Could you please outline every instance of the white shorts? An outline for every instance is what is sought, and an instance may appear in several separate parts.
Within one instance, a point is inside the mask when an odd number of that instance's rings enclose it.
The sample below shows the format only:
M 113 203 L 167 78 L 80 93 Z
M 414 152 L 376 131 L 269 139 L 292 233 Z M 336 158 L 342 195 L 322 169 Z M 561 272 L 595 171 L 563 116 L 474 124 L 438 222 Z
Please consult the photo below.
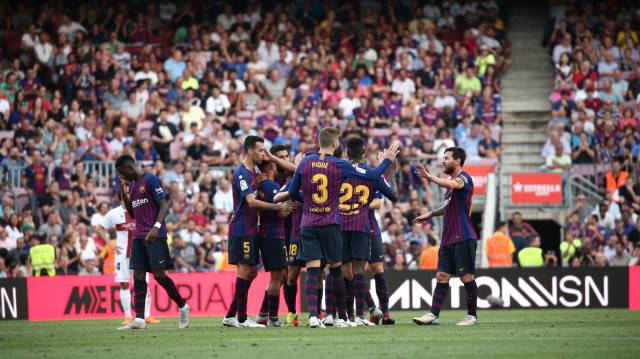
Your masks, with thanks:
M 129 259 L 125 254 L 118 255 L 117 253 L 115 260 L 115 282 L 120 283 L 130 283 L 130 278 Z

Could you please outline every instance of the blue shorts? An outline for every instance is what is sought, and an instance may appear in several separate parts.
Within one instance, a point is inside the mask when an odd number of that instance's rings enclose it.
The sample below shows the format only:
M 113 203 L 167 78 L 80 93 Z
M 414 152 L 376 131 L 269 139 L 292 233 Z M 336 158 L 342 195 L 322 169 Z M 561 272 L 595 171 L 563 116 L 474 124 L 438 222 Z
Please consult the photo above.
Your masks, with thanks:
M 461 276 L 465 274 L 475 274 L 475 268 L 477 244 L 477 240 L 464 240 L 464 241 L 440 247 L 438 254 L 438 271 L 450 274 L 456 276 Z
M 343 254 L 342 258 L 343 262 L 350 262 L 354 260 L 368 260 L 370 253 L 370 235 L 366 233 L 357 231 L 342 231 L 343 245 Z
M 301 230 L 301 250 L 298 259 L 302 260 L 306 262 L 314 260 L 324 260 L 325 263 L 332 264 L 341 262 L 342 258 L 342 239 L 340 230 L 338 225 L 331 225 L 327 226 L 303 227 Z
M 370 235 L 370 248 L 371 246 L 370 254 L 368 260 L 369 263 L 380 263 L 385 261 L 385 248 L 382 242 L 382 239 L 380 235 Z
M 228 245 L 228 259 L 229 264 L 236 265 L 240 264 L 255 265 L 259 264 L 258 257 L 258 250 L 256 242 L 256 237 L 230 237 Z
M 263 266 L 267 272 L 274 270 L 286 269 L 287 265 L 287 249 L 285 245 L 285 241 L 275 238 L 259 238 L 258 242 Z
M 158 238 L 155 242 L 150 242 L 144 239 L 134 239 L 131 243 L 131 251 L 129 269 L 137 270 L 144 269 L 147 273 L 159 268 L 164 269 L 172 267 L 172 261 L 169 248 L 167 242 L 167 238 Z

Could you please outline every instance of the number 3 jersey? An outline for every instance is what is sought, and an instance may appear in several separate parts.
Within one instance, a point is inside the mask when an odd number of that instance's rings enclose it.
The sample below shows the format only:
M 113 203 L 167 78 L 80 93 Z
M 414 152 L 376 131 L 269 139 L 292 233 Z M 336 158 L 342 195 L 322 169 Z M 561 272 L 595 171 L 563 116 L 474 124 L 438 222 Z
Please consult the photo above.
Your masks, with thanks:
M 382 164 L 374 169 L 357 168 L 347 161 L 323 153 L 310 155 L 304 158 L 297 168 L 293 178 L 289 193 L 292 198 L 303 203 L 303 210 L 301 227 L 336 225 L 340 223 L 339 201 L 340 195 L 340 189 L 345 179 L 352 178 L 361 178 L 371 180 L 377 180 L 391 164 L 391 160 L 385 159 Z
M 341 184 L 339 209 L 341 216 L 340 229 L 343 231 L 355 231 L 370 234 L 372 224 L 370 221 L 368 211 L 370 203 L 374 197 L 374 194 L 378 191 L 387 197 L 392 197 L 394 193 L 393 189 L 388 185 L 382 176 L 372 180 L 356 177 L 347 179 Z M 370 172 L 370 169 L 363 165 L 356 166 Z

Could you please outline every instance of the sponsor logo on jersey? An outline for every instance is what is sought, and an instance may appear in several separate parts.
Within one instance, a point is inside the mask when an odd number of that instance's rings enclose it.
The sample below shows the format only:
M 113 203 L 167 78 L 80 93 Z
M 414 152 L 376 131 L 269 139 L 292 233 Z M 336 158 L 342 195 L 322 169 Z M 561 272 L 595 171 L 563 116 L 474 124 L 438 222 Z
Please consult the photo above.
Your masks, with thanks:
M 247 190 L 248 188 L 247 182 L 245 180 L 241 180 L 240 183 L 240 187 L 241 191 Z
M 141 205 L 148 203 L 148 199 L 146 198 L 141 198 L 143 199 L 139 199 L 132 201 L 132 207 L 135 208 Z

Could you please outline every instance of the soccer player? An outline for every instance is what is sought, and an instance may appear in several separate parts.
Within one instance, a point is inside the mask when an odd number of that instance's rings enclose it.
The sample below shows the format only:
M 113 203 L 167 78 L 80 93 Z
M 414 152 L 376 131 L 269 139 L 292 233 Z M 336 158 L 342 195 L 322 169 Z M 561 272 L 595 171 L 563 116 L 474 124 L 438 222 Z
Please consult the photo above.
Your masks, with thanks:
M 267 211 L 261 210 L 259 213 L 260 217 L 259 236 L 258 242 L 263 265 L 266 271 L 271 273 L 271 277 L 267 291 L 268 316 L 267 327 L 281 327 L 283 324 L 278 317 L 280 295 L 279 297 L 280 289 L 285 280 L 286 276 L 287 263 L 286 259 L 287 249 L 285 243 L 285 220 L 291 212 L 281 211 Z M 273 199 L 278 192 L 281 186 L 277 184 L 274 180 L 277 170 L 275 163 L 271 161 L 264 161 L 259 166 L 261 173 L 267 178 L 258 186 L 258 197 L 263 201 L 270 203 L 274 203 Z
M 245 158 L 240 166 L 233 171 L 232 185 L 234 201 L 234 210 L 229 226 L 229 263 L 237 265 L 237 274 L 234 299 L 226 315 L 223 319 L 223 326 L 232 327 L 244 327 L 259 328 L 266 327 L 247 317 L 246 311 L 248 293 L 251 283 L 257 274 L 258 253 L 257 238 L 259 233 L 258 226 L 258 210 L 290 212 L 294 208 L 295 204 L 280 205 L 259 200 L 254 190 L 258 188 L 257 176 L 253 169 L 267 158 L 264 139 L 258 136 L 247 136 L 244 141 Z
M 339 313 L 345 312 L 345 286 L 341 267 L 342 243 L 339 227 L 340 215 L 338 209 L 341 185 L 346 178 L 359 177 L 374 180 L 387 170 L 398 154 L 398 146 L 394 145 L 384 152 L 385 160 L 376 169 L 370 170 L 354 167 L 350 162 L 334 157 L 334 151 L 340 147 L 339 130 L 335 128 L 323 128 L 319 134 L 320 153 L 305 157 L 296 169 L 289 192 L 290 197 L 303 204 L 303 213 L 301 225 L 301 247 L 300 259 L 306 261 L 307 272 L 306 291 L 309 310 L 309 327 L 314 328 L 324 328 L 324 324 L 319 319 L 318 303 L 317 303 L 319 283 L 321 277 L 320 266 L 323 259 L 328 266 L 332 277 L 332 288 Z M 345 327 L 350 326 L 341 318 L 335 321 L 335 327 Z
M 178 291 L 172 279 L 166 275 L 165 269 L 172 261 L 167 241 L 167 235 L 164 220 L 168 212 L 169 206 L 159 178 L 152 174 L 144 172 L 135 164 L 135 160 L 130 155 L 122 155 L 116 161 L 115 166 L 120 176 L 122 201 L 128 213 L 136 222 L 134 234 L 131 245 L 130 268 L 134 270 L 134 304 L 136 317 L 133 321 L 118 329 L 146 329 L 146 323 L 144 319 L 145 299 L 148 290 L 145 276 L 147 272 L 152 272 L 155 280 L 164 288 L 168 295 L 177 305 L 180 313 L 179 328 L 183 329 L 189 327 L 190 315 L 190 308 Z
M 131 251 L 131 244 L 135 229 L 135 222 L 120 203 L 107 213 L 101 225 L 105 231 L 109 233 L 110 238 L 115 241 L 116 248 L 115 265 L 115 281 L 120 285 L 120 299 L 123 310 L 125 314 L 124 326 L 134 320 L 131 316 L 131 293 L 129 287 L 130 280 L 129 259 Z M 151 298 L 150 290 L 146 292 L 144 317 L 147 324 L 158 324 L 159 321 L 150 316 Z M 121 201 L 121 194 L 117 191 L 116 198 Z M 148 273 L 145 280 L 148 284 Z
M 389 296 L 389 292 L 384 273 L 384 254 L 385 250 L 382 242 L 381 233 L 375 215 L 375 210 L 381 208 L 382 203 L 381 199 L 383 195 L 379 192 L 375 192 L 374 198 L 369 207 L 368 213 L 371 230 L 370 234 L 371 238 L 371 249 L 368 261 L 373 272 L 378 300 L 380 305 L 380 309 L 377 308 L 369 292 L 367 292 L 367 303 L 369 307 L 370 317 L 370 321 L 377 324 L 382 320 L 382 325 L 394 325 L 395 321 L 391 316 L 388 308 Z
M 373 195 L 377 190 L 393 201 L 397 201 L 398 197 L 397 189 L 393 176 L 390 176 L 392 185 L 388 185 L 382 176 L 372 180 L 356 177 L 347 178 L 342 184 L 340 188 L 339 211 L 341 216 L 340 225 L 343 240 L 342 265 L 347 296 L 346 306 L 350 312 L 354 306 L 350 298 L 355 298 L 356 304 L 356 310 L 354 322 L 357 326 L 366 326 L 375 325 L 364 318 L 364 312 L 368 288 L 364 272 L 367 261 L 370 255 L 370 238 L 371 224 L 369 220 L 369 206 Z M 347 143 L 347 153 L 349 160 L 356 169 L 371 170 L 362 163 L 365 153 L 364 141 L 358 137 L 351 137 Z M 326 325 L 333 325 L 333 317 L 329 314 L 323 323 Z M 327 282 L 331 282 L 333 278 L 330 272 L 327 277 Z M 338 313 L 343 319 L 347 318 L 347 313 Z M 389 170 L 392 172 L 396 169 L 392 166 Z
M 435 325 L 440 323 L 439 317 L 440 309 L 447 295 L 449 287 L 449 281 L 452 276 L 458 276 L 465 285 L 468 315 L 456 325 L 465 326 L 470 326 L 478 324 L 477 313 L 477 287 L 474 276 L 477 241 L 477 236 L 471 222 L 471 209 L 474 186 L 471 176 L 462 170 L 466 156 L 465 151 L 457 147 L 450 147 L 445 150 L 443 162 L 444 173 L 450 175 L 451 179 L 443 179 L 432 174 L 421 164 L 417 164 L 417 170 L 419 175 L 443 188 L 447 188 L 444 204 L 438 209 L 426 213 L 414 219 L 414 223 L 422 223 L 433 217 L 444 215 L 444 223 L 441 244 L 438 255 L 438 268 L 436 276 L 437 283 L 433 295 L 431 311 L 421 317 L 413 318 L 414 322 L 419 325 Z

